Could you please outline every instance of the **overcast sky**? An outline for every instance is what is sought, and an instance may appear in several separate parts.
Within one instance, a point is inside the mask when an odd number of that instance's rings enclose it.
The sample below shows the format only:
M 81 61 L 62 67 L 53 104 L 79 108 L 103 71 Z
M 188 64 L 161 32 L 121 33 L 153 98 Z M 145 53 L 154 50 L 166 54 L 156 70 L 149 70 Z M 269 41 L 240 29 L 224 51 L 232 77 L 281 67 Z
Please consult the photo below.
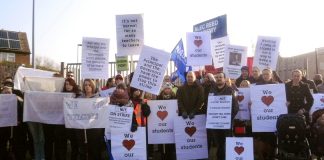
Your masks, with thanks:
M 193 25 L 227 13 L 227 25 L 230 44 L 246 46 L 249 48 L 248 55 L 252 57 L 253 53 L 251 47 L 256 43 L 257 35 L 281 37 L 280 51 L 280 55 L 286 57 L 306 53 L 313 51 L 317 48 L 324 47 L 324 23 L 323 19 L 324 15 L 323 9 L 324 1 L 319 0 L 313 1 L 296 0 L 292 1 L 276 0 L 267 1 L 261 0 L 206 0 L 202 1 L 182 0 L 165 0 L 161 1 L 147 0 L 119 0 L 115 1 L 107 0 L 36 0 L 35 19 L 35 54 L 37 55 L 50 57 L 57 62 L 76 62 L 77 52 L 77 44 L 82 43 L 82 37 L 87 37 L 110 38 L 110 58 L 116 53 L 116 34 L 115 15 L 126 14 L 144 14 L 144 39 L 146 45 L 170 52 L 174 47 L 180 38 L 184 38 L 186 32 L 191 32 Z M 1 7 L 0 22 L 0 29 L 27 32 L 30 47 L 31 47 L 32 25 L 32 0 L 0 0 Z

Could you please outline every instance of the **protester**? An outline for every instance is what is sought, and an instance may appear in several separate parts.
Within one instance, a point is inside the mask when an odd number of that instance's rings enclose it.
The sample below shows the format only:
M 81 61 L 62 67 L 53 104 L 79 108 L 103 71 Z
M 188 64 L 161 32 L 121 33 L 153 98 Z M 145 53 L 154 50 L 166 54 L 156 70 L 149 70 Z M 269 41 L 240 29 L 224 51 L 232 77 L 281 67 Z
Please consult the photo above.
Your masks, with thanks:
M 176 96 L 172 90 L 172 84 L 169 82 L 165 82 L 167 83 L 164 83 L 161 89 L 161 91 L 157 98 L 159 100 L 163 100 L 176 99 Z
M 74 80 L 74 73 L 72 71 L 68 71 L 66 74 L 66 78 L 70 78 Z
M 78 152 L 78 148 L 77 133 L 76 134 L 77 130 L 75 129 L 67 128 L 66 131 L 66 138 L 70 141 L 71 149 L 71 154 L 70 158 L 71 160 L 75 160 L 77 159 L 79 154 Z M 73 93 L 76 95 L 73 97 L 77 98 L 81 95 L 81 91 L 75 81 L 71 78 L 67 78 L 65 81 L 63 89 L 63 92 L 72 93 Z
M 7 146 L 8 142 L 13 154 L 15 160 L 24 160 L 26 159 L 27 143 L 27 131 L 28 129 L 26 123 L 23 123 L 23 103 L 22 99 L 17 97 L 17 112 L 18 117 L 17 122 L 17 126 L 11 127 L 0 127 L 0 159 L 4 160 L 9 159 L 9 153 L 7 149 Z M 2 94 L 14 94 L 13 91 L 13 83 L 8 81 L 3 83 L 3 87 L 1 93 Z
M 312 96 L 309 88 L 307 84 L 301 81 L 302 77 L 302 72 L 299 70 L 294 70 L 292 73 L 292 81 L 287 83 L 286 86 L 286 94 L 288 105 L 288 113 L 297 113 L 303 115 L 309 115 L 306 113 L 308 113 L 310 109 L 313 104 L 314 100 Z
M 236 79 L 235 84 L 237 86 L 239 86 L 242 81 L 245 80 L 249 80 L 249 68 L 247 66 L 243 66 L 241 69 L 241 73 L 240 77 Z
M 105 86 L 100 89 L 103 90 L 109 89 L 115 87 L 116 87 L 116 83 L 114 78 L 109 78 L 107 81 Z
M 235 91 L 229 86 L 225 83 L 225 74 L 222 72 L 218 72 L 220 73 L 216 73 L 215 78 L 216 76 L 216 86 L 212 87 L 209 93 L 209 96 L 213 96 L 228 95 L 232 96 L 232 106 L 231 117 L 232 123 L 234 118 L 238 111 L 238 102 L 235 96 Z M 225 138 L 232 135 L 232 131 L 231 129 L 227 130 L 225 129 L 223 130 L 209 129 L 207 130 L 208 136 L 208 143 L 209 148 L 216 145 L 218 147 L 217 152 L 217 159 L 225 159 Z
M 204 78 L 204 83 L 202 85 L 204 89 L 204 105 L 202 109 L 202 111 L 205 115 L 207 111 L 208 97 L 209 93 L 212 87 L 214 87 L 214 86 L 216 82 L 216 81 L 213 74 L 209 73 L 207 73 Z
M 279 83 L 283 83 L 283 82 L 280 78 L 277 72 L 276 71 L 272 71 L 273 82 L 274 81 Z
M 260 69 L 258 67 L 254 66 L 252 69 L 252 75 L 249 79 L 250 83 L 253 84 L 257 83 L 258 82 L 262 79 L 262 77 L 260 73 Z
M 317 86 L 323 83 L 322 75 L 320 74 L 315 74 L 313 80 L 316 86 Z
M 186 76 L 187 82 L 182 86 L 178 89 L 177 94 L 178 106 L 179 116 L 181 116 L 185 119 L 189 118 L 188 117 L 188 115 L 190 119 L 193 119 L 196 114 L 203 114 L 203 109 L 202 109 L 204 102 L 204 90 L 202 86 L 196 82 L 196 77 L 194 72 L 193 71 L 189 71 Z
M 307 84 L 308 84 L 309 88 L 312 94 L 313 93 L 318 93 L 318 92 L 317 88 L 315 84 L 312 80 L 308 80 L 306 77 L 306 72 L 301 72 L 303 73 L 302 78 L 302 80 L 301 81 Z
M 249 88 L 250 86 L 250 82 L 247 80 L 243 80 L 240 85 L 239 88 Z
M 87 160 L 85 159 L 92 160 L 99 160 L 103 157 L 101 157 L 102 146 L 104 146 L 104 130 L 102 129 L 85 129 L 83 130 L 78 130 L 77 133 L 78 138 L 77 136 L 79 146 L 80 154 L 80 159 L 83 160 Z M 89 79 L 85 79 L 83 83 L 83 94 L 78 98 L 98 98 L 99 96 L 97 92 L 96 93 L 97 90 L 95 86 L 95 82 L 94 81 Z
M 163 84 L 161 85 L 164 85 L 166 83 L 170 83 L 172 88 L 172 90 L 176 95 L 178 88 L 176 85 L 172 84 L 171 79 L 172 78 L 168 75 L 165 75 L 163 80 Z
M 123 79 L 122 75 L 118 74 L 117 76 L 116 74 L 115 80 L 115 84 L 118 85 L 118 84 L 123 82 L 124 79 Z

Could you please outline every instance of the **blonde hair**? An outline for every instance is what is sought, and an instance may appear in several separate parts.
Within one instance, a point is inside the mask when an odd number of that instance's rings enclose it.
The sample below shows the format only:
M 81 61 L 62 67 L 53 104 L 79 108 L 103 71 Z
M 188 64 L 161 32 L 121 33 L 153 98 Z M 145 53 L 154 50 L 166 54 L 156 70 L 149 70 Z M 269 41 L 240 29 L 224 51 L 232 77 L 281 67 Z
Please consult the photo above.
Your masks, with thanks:
M 82 89 L 85 94 L 85 85 L 84 87 L 85 82 L 89 82 L 92 89 L 92 93 L 96 93 L 96 89 L 95 82 L 93 80 L 89 79 L 85 79 L 83 82 L 83 84 Z
M 243 80 L 240 84 L 240 86 L 238 87 L 243 88 L 248 88 L 250 86 L 250 82 L 247 80 Z M 246 84 L 248 86 L 242 86 Z

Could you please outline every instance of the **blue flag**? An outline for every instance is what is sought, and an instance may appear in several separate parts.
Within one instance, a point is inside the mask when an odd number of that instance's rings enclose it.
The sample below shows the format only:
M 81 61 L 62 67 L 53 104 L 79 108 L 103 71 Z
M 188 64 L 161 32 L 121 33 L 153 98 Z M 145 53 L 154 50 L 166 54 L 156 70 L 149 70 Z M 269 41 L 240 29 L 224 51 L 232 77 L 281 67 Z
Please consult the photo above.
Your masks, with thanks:
M 186 80 L 185 75 L 186 70 L 186 66 L 187 62 L 186 58 L 184 54 L 184 51 L 183 42 L 181 38 L 180 40 L 172 51 L 171 54 L 171 61 L 174 61 L 176 67 L 177 67 L 176 74 L 183 84 Z

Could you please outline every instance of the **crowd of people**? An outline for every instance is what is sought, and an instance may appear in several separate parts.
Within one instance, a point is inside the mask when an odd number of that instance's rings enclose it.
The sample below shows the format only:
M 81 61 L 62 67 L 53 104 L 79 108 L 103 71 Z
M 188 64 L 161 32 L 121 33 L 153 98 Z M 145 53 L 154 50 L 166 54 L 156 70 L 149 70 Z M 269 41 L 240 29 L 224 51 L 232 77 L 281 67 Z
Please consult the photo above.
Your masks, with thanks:
M 286 88 L 286 92 L 288 112 L 303 115 L 310 121 L 308 114 L 313 103 L 312 93 L 324 93 L 324 86 L 321 74 L 316 74 L 313 80 L 307 80 L 300 70 L 293 70 L 291 80 L 282 81 L 276 72 L 268 68 L 261 71 L 256 67 L 252 67 L 252 75 L 249 74 L 249 69 L 246 65 L 241 68 L 241 76 L 235 80 L 226 77 L 225 73 L 221 72 L 214 74 L 209 73 L 196 75 L 194 71 L 189 71 L 186 75 L 186 82 L 181 85 L 172 84 L 170 76 L 165 75 L 159 95 L 152 95 L 136 88 L 130 87 L 129 83 L 125 83 L 124 78 L 120 75 L 108 79 L 106 85 L 99 89 L 94 80 L 90 79 L 84 79 L 81 87 L 75 82 L 73 72 L 67 72 L 62 92 L 67 92 L 74 93 L 75 98 L 96 98 L 100 96 L 98 91 L 109 89 L 116 87 L 110 98 L 110 104 L 122 106 L 133 107 L 134 109 L 132 125 L 130 129 L 132 132 L 136 131 L 138 126 L 146 126 L 146 119 L 151 112 L 146 100 L 166 100 L 177 99 L 178 105 L 178 116 L 182 116 L 183 119 L 193 119 L 197 115 L 206 114 L 207 110 L 208 96 L 227 95 L 232 96 L 232 109 L 231 116 L 233 126 L 241 124 L 245 124 L 247 128 L 246 136 L 250 136 L 254 138 L 255 152 L 255 156 L 260 159 L 273 159 L 275 144 L 275 133 L 251 133 L 251 121 L 243 121 L 234 117 L 239 112 L 239 105 L 236 96 L 239 88 L 247 88 L 253 85 L 262 85 L 284 83 Z M 18 125 L 13 127 L 0 127 L 0 159 L 12 159 L 21 160 L 26 159 L 27 151 L 33 159 L 40 160 L 44 159 L 49 160 L 54 159 L 59 160 L 67 159 L 67 151 L 70 150 L 70 159 L 90 159 L 97 160 L 109 157 L 111 149 L 108 141 L 108 146 L 104 140 L 104 129 L 69 129 L 62 125 L 45 124 L 36 122 L 22 122 L 24 94 L 20 90 L 15 90 L 12 77 L 7 77 L 2 83 L 1 94 L 14 94 L 17 96 L 18 118 Z M 225 130 L 207 129 L 208 149 L 217 148 L 217 159 L 225 159 L 225 137 L 233 136 L 233 129 Z M 164 146 L 160 145 L 156 147 L 152 145 L 148 145 L 148 157 L 152 159 L 155 152 L 163 152 L 162 159 L 176 159 L 176 153 L 175 144 L 168 144 Z M 266 150 L 261 150 L 263 144 L 269 146 Z M 129 76 L 129 82 L 132 81 L 133 72 Z

